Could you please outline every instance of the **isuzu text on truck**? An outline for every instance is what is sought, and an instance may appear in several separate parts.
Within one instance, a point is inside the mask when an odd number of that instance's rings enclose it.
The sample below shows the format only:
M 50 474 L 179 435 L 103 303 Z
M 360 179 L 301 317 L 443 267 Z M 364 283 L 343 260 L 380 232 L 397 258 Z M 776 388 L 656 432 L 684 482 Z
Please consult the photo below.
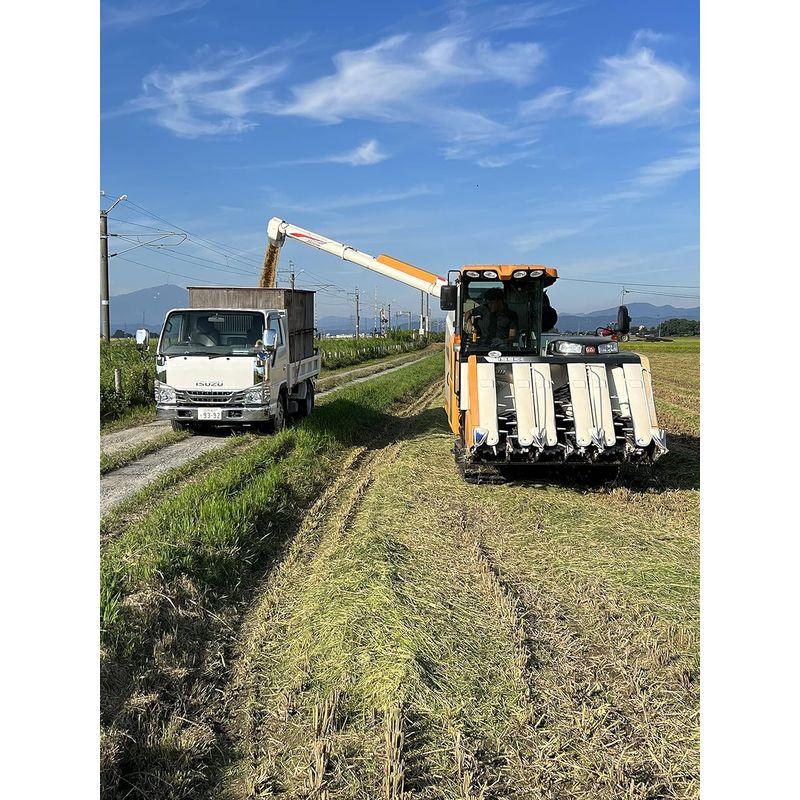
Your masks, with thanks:
M 266 430 L 281 430 L 288 416 L 304 417 L 311 413 L 314 403 L 314 379 L 320 372 L 321 356 L 313 344 L 314 292 L 298 290 L 226 287 L 189 287 L 189 308 L 170 310 L 166 317 L 157 346 L 155 394 L 158 419 L 169 419 L 176 430 L 193 429 L 214 426 L 249 426 Z

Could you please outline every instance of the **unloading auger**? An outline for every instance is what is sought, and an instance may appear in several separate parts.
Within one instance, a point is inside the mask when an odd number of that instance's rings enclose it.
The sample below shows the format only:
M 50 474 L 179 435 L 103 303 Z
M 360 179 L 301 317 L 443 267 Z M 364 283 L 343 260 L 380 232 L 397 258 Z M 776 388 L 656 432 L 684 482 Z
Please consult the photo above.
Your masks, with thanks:
M 454 455 L 465 479 L 481 481 L 501 475 L 504 467 L 563 469 L 588 466 L 607 476 L 625 462 L 651 463 L 667 452 L 665 430 L 658 426 L 649 360 L 643 355 L 621 350 L 613 337 L 561 335 L 553 332 L 558 318 L 544 291 L 559 278 L 556 269 L 540 265 L 468 265 L 449 271 L 447 279 L 387 255 L 374 256 L 274 217 L 267 224 L 269 243 L 264 263 L 269 262 L 273 276 L 279 253 L 287 237 L 364 267 L 439 298 L 446 317 L 444 405 L 455 440 Z M 621 307 L 620 320 L 629 325 L 626 308 Z

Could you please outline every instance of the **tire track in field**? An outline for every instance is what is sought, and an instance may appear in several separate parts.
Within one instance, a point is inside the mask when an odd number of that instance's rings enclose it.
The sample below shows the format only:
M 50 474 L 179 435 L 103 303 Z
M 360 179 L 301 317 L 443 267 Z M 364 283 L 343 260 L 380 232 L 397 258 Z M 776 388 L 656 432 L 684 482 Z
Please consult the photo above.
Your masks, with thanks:
M 275 687 L 264 673 L 264 663 L 278 657 L 276 649 L 291 633 L 280 613 L 290 612 L 314 561 L 333 551 L 350 526 L 379 471 L 396 458 L 404 442 L 399 440 L 418 411 L 428 407 L 441 390 L 437 382 L 398 415 L 401 422 L 390 431 L 391 442 L 375 449 L 360 447 L 343 463 L 340 475 L 314 503 L 277 565 L 270 573 L 242 625 L 238 657 L 227 693 L 232 699 L 229 715 L 233 739 L 238 741 L 245 754 L 226 782 L 225 790 L 232 797 L 249 797 L 262 791 L 278 792 L 280 787 L 324 799 L 335 780 L 331 774 L 332 763 L 340 772 L 349 757 L 344 753 L 354 745 L 379 750 L 383 734 L 385 767 L 384 789 L 389 800 L 401 800 L 403 780 L 402 756 L 404 735 L 401 708 L 388 711 L 382 724 L 375 709 L 365 732 L 354 736 L 345 727 L 347 695 L 339 688 L 315 701 L 310 697 L 310 666 L 304 665 L 293 685 Z M 286 764 L 293 763 L 293 773 L 286 787 Z
M 115 506 L 133 495 L 170 470 L 181 466 L 192 459 L 222 447 L 230 440 L 229 430 L 221 429 L 217 434 L 196 434 L 183 441 L 172 444 L 141 457 L 118 469 L 107 472 L 100 478 L 100 513 L 101 517 Z M 107 435 L 118 453 L 128 447 L 155 439 L 162 435 L 168 422 L 156 422 Z M 324 397 L 341 389 L 356 385 L 416 364 L 429 357 L 430 353 L 416 359 L 341 383 L 317 394 L 317 398 Z M 126 435 L 139 437 L 128 441 L 123 449 L 120 437 Z
M 573 580 L 574 605 L 567 604 L 545 586 L 515 579 L 504 571 L 481 533 L 496 522 L 472 519 L 463 525 L 465 541 L 468 527 L 472 527 L 475 561 L 489 592 L 494 596 L 500 620 L 513 631 L 521 677 L 529 684 L 530 713 L 525 732 L 515 743 L 516 756 L 499 770 L 509 775 L 509 786 L 517 784 L 507 795 L 523 800 L 533 788 L 539 795 L 576 798 L 659 797 L 690 797 L 696 789 L 696 772 L 686 758 L 686 736 L 698 699 L 695 682 L 677 655 L 687 648 L 686 631 L 675 626 L 661 627 L 653 615 L 638 613 L 613 602 L 599 581 Z

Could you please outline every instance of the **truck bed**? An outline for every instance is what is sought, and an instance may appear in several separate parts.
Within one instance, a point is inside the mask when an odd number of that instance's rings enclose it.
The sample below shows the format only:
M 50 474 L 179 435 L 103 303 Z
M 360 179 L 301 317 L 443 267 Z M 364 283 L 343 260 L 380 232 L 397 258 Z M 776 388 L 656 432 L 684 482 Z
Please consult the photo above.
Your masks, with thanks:
M 317 353 L 311 356 L 289 364 L 289 372 L 288 381 L 291 388 L 305 380 L 316 377 L 320 374 L 321 368 L 321 355 Z

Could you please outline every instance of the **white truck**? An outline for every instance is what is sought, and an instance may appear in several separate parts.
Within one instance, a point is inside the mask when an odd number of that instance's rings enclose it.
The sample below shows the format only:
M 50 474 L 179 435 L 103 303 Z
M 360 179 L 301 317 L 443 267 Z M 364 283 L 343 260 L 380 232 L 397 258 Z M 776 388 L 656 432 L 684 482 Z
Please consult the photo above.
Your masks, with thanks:
M 283 428 L 288 417 L 303 417 L 311 413 L 314 405 L 314 380 L 320 373 L 321 357 L 314 345 L 314 293 L 300 290 L 228 287 L 189 287 L 189 307 L 170 310 L 166 316 L 157 346 L 155 393 L 158 419 L 170 420 L 175 430 L 200 429 L 215 426 L 247 426 L 274 432 Z

